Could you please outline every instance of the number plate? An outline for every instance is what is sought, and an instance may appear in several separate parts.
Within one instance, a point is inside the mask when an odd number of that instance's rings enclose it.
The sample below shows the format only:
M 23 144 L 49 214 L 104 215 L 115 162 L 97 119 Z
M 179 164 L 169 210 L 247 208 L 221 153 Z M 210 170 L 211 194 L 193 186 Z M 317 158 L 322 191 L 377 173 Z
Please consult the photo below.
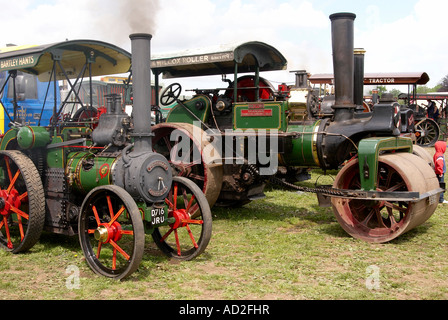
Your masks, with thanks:
M 429 203 L 429 205 L 432 205 L 438 202 L 438 198 L 436 193 L 435 195 L 431 195 L 428 199 Z
M 163 207 L 155 207 L 151 209 L 151 223 L 152 225 L 156 225 L 163 224 L 165 221 L 165 208 Z

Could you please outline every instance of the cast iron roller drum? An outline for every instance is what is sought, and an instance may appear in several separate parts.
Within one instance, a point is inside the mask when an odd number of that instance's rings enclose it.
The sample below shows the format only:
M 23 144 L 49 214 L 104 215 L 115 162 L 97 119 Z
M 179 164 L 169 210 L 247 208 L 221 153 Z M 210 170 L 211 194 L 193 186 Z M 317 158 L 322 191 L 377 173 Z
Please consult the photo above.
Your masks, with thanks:
M 381 243 L 390 241 L 404 233 L 422 224 L 431 217 L 438 205 L 438 200 L 432 201 L 427 198 L 415 202 L 399 201 L 379 201 L 353 200 L 341 198 L 332 198 L 332 205 L 335 216 L 343 229 L 353 237 L 370 242 Z M 387 154 L 379 157 L 378 178 L 377 191 L 403 191 L 418 192 L 422 194 L 438 188 L 439 184 L 433 170 L 424 159 L 410 153 Z M 334 187 L 340 189 L 361 189 L 358 159 L 348 163 L 339 173 L 335 180 Z
M 154 150 L 167 158 L 173 170 L 173 175 L 185 177 L 195 182 L 203 192 L 211 208 L 218 199 L 220 193 L 223 179 L 223 172 L 222 167 L 217 158 L 220 153 L 205 137 L 207 137 L 203 130 L 187 123 L 161 123 L 153 127 L 154 136 L 152 141 Z M 176 131 L 182 143 L 183 139 L 187 139 L 189 148 L 188 150 L 183 150 L 186 156 L 176 161 L 176 155 L 179 150 L 179 141 L 172 141 L 174 131 Z M 200 159 L 194 159 L 195 154 L 199 155 Z M 195 131 L 201 134 L 195 137 Z

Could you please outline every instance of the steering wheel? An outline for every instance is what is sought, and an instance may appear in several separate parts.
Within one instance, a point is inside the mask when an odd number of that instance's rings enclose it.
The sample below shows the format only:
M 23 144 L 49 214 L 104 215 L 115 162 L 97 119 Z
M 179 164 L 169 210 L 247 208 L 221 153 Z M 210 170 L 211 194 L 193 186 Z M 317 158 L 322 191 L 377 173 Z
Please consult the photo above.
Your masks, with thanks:
M 162 92 L 161 96 L 160 101 L 163 106 L 167 106 L 171 104 L 175 101 L 177 100 L 181 93 L 182 89 L 181 85 L 178 83 L 174 83 L 170 85 Z

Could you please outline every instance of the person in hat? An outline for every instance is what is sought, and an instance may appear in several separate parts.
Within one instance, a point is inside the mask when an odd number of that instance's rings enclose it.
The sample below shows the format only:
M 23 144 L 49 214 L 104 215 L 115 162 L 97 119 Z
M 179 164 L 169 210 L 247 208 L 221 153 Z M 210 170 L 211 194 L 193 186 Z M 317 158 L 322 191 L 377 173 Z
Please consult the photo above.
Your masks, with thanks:
M 427 109 L 427 114 L 428 118 L 430 118 L 437 122 L 437 121 L 439 117 L 439 111 L 435 104 L 432 100 L 427 100 L 428 104 Z

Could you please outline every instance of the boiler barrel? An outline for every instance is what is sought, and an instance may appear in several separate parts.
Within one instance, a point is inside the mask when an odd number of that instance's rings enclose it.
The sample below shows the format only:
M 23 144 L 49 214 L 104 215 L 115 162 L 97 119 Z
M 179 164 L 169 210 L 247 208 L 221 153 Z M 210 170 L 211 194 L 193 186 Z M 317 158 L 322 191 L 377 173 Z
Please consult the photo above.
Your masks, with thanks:
M 315 122 L 311 122 L 301 125 L 290 125 L 288 128 L 288 132 L 294 132 L 298 134 L 295 136 L 290 136 L 285 139 L 285 152 L 280 156 L 279 163 L 285 166 L 306 167 L 320 167 L 318 144 L 319 129 L 323 121 L 319 120 Z
M 84 194 L 86 194 L 95 187 L 114 184 L 112 174 L 117 158 L 115 157 L 95 157 L 89 152 L 73 152 L 68 155 L 67 160 L 66 175 L 72 188 Z

